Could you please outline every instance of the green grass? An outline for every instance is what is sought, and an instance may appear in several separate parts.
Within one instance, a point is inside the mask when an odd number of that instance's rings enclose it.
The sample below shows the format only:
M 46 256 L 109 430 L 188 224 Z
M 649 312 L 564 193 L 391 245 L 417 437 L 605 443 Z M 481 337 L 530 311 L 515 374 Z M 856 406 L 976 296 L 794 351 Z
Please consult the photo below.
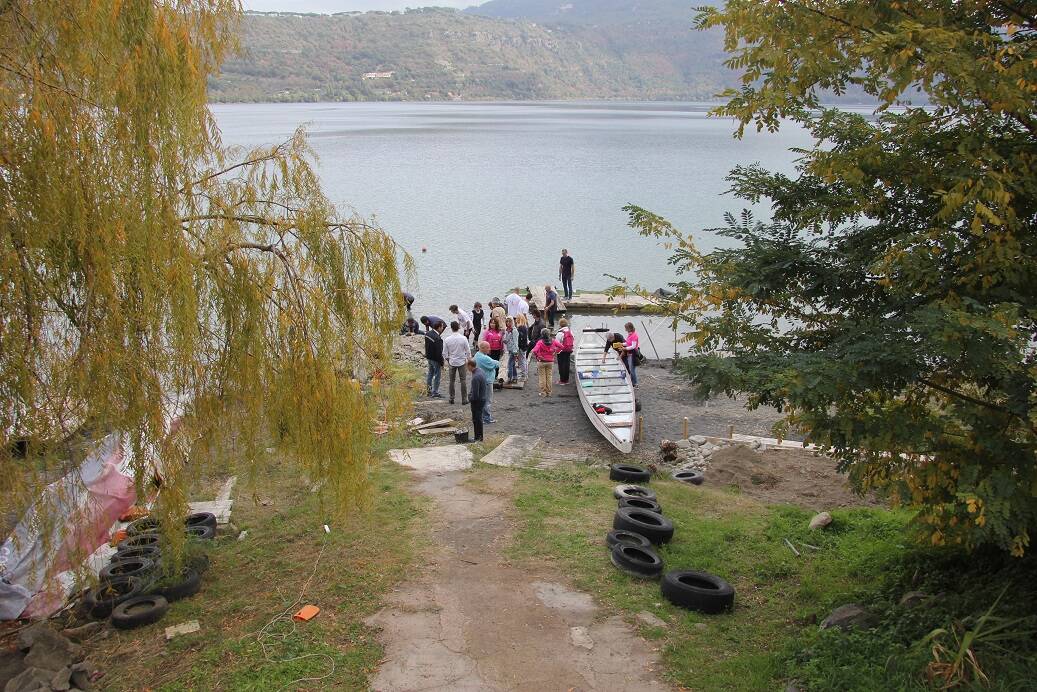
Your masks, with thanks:
M 210 552 L 212 564 L 199 595 L 173 604 L 163 620 L 152 626 L 113 634 L 109 639 L 92 644 L 91 658 L 107 673 L 99 684 L 111 690 L 159 689 L 164 690 L 276 690 L 301 679 L 327 677 L 315 685 L 336 689 L 363 690 L 383 653 L 372 630 L 362 622 L 380 607 L 384 593 L 403 578 L 422 552 L 424 501 L 405 492 L 405 471 L 386 463 L 377 468 L 371 490 L 373 507 L 340 523 L 330 522 L 332 533 L 326 534 L 317 495 L 289 468 L 270 468 L 265 476 L 254 480 L 255 497 L 269 499 L 270 505 L 252 501 L 247 492 L 240 492 L 231 520 L 249 534 L 242 542 L 232 537 L 218 538 Z M 312 574 L 303 602 L 319 606 L 322 612 L 310 622 L 294 625 L 288 618 L 275 622 L 262 642 L 254 635 L 268 622 L 292 604 Z M 165 642 L 163 628 L 194 619 L 200 622 L 202 631 Z M 324 552 L 314 572 L 315 561 L 323 546 Z
M 642 628 L 642 634 L 662 643 L 665 668 L 671 682 L 691 690 L 774 690 L 793 680 L 804 689 L 875 690 L 922 688 L 927 652 L 911 645 L 936 627 L 989 606 L 997 595 L 989 585 L 1012 580 L 972 567 L 973 599 L 942 595 L 940 604 L 910 611 L 895 605 L 904 592 L 919 587 L 941 595 L 953 588 L 954 578 L 968 573 L 955 563 L 932 569 L 941 560 L 961 559 L 916 549 L 905 532 L 908 514 L 868 508 L 834 510 L 834 522 L 825 532 L 808 530 L 811 511 L 789 506 L 768 506 L 731 492 L 664 481 L 651 482 L 663 509 L 676 526 L 674 541 L 659 550 L 667 569 L 702 569 L 722 576 L 736 588 L 736 607 L 730 614 L 707 616 L 674 607 L 662 598 L 657 582 L 632 579 L 611 566 L 603 543 L 610 528 L 616 504 L 612 494 L 613 484 L 599 468 L 545 472 L 524 470 L 515 499 L 522 523 L 511 551 L 516 559 L 559 563 L 577 586 L 594 594 L 605 607 L 631 615 L 647 610 L 668 621 L 668 628 Z M 816 624 L 835 607 L 849 602 L 861 602 L 881 619 L 880 628 L 867 633 L 820 632 Z M 1033 664 L 994 657 L 985 658 L 1006 684 L 1031 679 Z M 1024 594 L 1026 566 L 1011 563 L 1015 600 L 1035 595 Z M 797 558 L 784 543 L 786 537 L 802 553 Z

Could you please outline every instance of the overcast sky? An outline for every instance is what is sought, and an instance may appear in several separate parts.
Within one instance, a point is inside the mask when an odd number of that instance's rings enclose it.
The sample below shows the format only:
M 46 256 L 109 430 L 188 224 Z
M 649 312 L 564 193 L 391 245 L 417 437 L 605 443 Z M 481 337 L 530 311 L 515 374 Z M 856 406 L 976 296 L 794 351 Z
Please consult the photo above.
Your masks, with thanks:
M 385 10 L 404 9 L 408 7 L 440 6 L 461 8 L 479 4 L 481 0 L 243 0 L 243 5 L 246 10 L 265 11 L 281 11 L 329 13 L 358 10 Z

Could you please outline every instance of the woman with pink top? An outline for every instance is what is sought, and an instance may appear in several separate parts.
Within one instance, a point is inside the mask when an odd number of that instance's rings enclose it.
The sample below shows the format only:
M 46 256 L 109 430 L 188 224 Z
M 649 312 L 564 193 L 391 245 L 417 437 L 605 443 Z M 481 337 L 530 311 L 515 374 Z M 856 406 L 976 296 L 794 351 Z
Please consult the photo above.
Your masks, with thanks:
M 558 346 L 553 341 L 550 329 L 544 328 L 531 352 L 538 364 L 539 396 L 550 397 L 552 390 L 553 367 Z
M 639 352 L 639 337 L 632 322 L 625 323 L 625 328 L 627 335 L 623 345 L 623 358 L 631 377 L 631 384 L 636 387 L 638 383 L 637 379 L 636 368 Z
M 492 318 L 487 329 L 483 334 L 483 339 L 490 345 L 490 356 L 495 360 L 500 361 L 504 348 L 502 326 L 496 318 Z

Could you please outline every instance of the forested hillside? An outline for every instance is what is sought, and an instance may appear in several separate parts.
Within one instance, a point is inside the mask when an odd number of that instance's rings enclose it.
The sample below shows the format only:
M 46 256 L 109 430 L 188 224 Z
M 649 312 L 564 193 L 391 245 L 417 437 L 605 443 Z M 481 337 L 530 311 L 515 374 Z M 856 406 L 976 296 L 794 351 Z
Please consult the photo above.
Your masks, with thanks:
M 608 0 L 594 4 L 601 12 L 571 2 L 573 13 L 554 23 L 549 3 L 495 1 L 468 12 L 436 8 L 389 13 L 379 12 L 314 15 L 249 13 L 242 22 L 241 54 L 225 63 L 222 74 L 209 82 L 212 101 L 300 101 L 619 98 L 648 99 L 706 99 L 734 81 L 734 74 L 723 68 L 719 36 L 691 29 L 692 10 L 681 0 L 654 0 L 645 3 Z

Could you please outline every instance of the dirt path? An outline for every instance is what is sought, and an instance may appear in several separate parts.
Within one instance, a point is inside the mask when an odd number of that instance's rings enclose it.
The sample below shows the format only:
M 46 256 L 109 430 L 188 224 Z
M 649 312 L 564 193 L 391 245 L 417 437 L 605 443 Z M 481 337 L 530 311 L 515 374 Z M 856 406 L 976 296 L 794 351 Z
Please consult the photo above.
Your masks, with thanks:
M 495 690 L 624 690 L 652 692 L 670 689 L 651 672 L 657 665 L 653 651 L 620 617 L 602 617 L 590 596 L 574 590 L 548 576 L 527 571 L 508 563 L 501 551 L 513 532 L 513 520 L 509 516 L 512 477 L 505 476 L 488 492 L 479 492 L 465 486 L 463 471 L 415 471 L 418 491 L 435 500 L 432 562 L 391 594 L 388 606 L 367 621 L 381 629 L 386 658 L 372 682 L 372 689 L 385 692 L 428 690 L 472 691 Z

